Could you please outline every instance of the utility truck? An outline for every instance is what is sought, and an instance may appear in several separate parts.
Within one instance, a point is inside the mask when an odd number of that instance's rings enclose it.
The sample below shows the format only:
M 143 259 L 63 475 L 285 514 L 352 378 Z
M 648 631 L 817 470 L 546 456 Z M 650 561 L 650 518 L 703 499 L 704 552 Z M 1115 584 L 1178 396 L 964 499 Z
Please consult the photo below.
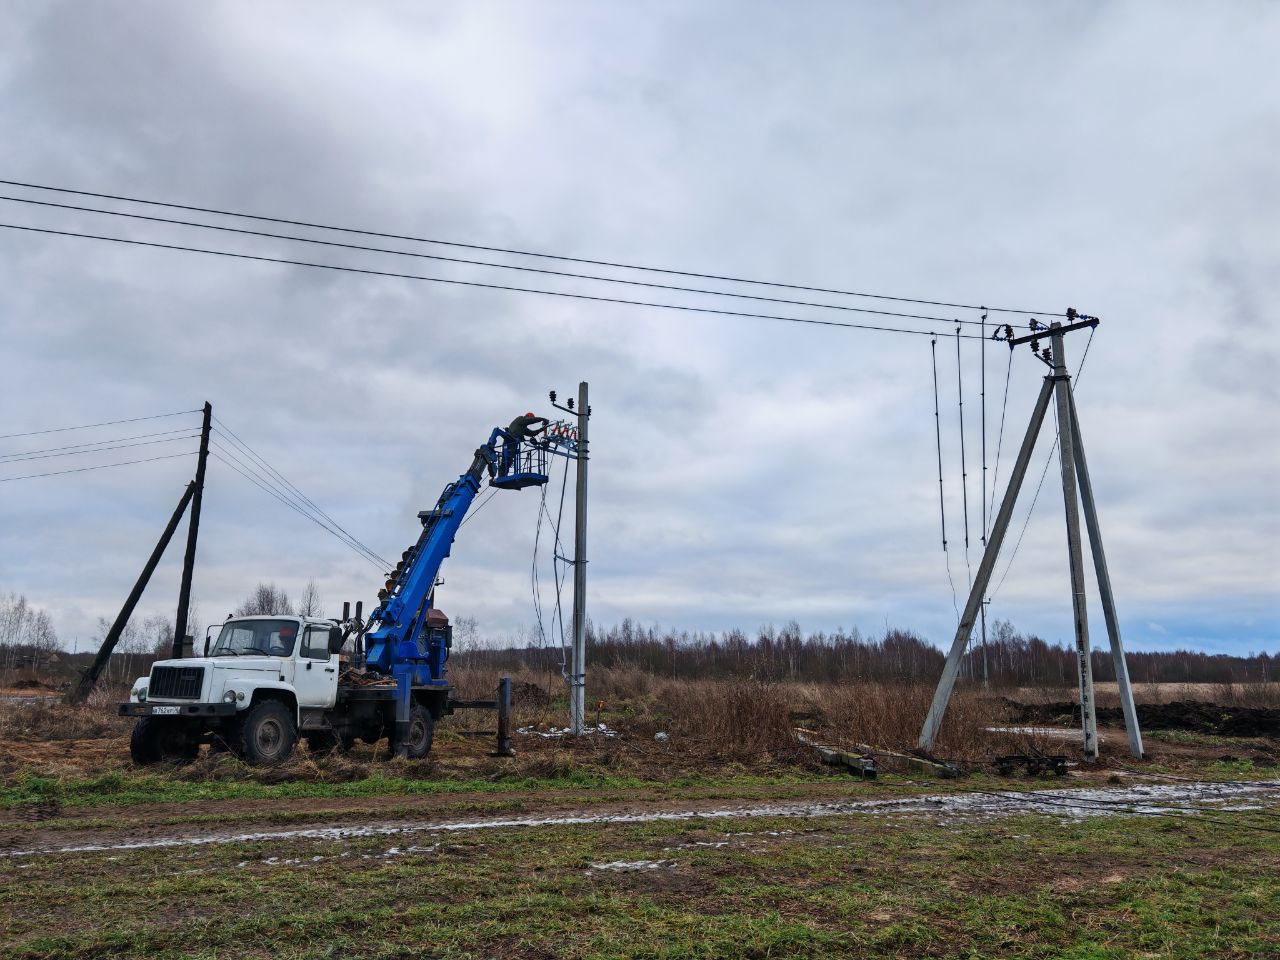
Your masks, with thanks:
M 482 702 L 452 700 L 445 670 L 453 637 L 448 618 L 432 604 L 438 573 L 487 473 L 489 485 L 506 490 L 546 484 L 548 456 L 578 457 L 577 435 L 569 429 L 545 430 L 537 437 L 515 435 L 498 427 L 477 451 L 468 470 L 446 487 L 433 509 L 419 513 L 422 532 L 389 574 L 367 623 L 361 619 L 362 603 L 351 617 L 348 604 L 341 620 L 293 616 L 232 616 L 206 633 L 203 656 L 157 661 L 148 676 L 138 679 L 119 713 L 137 718 L 131 741 L 131 757 L 140 764 L 194 759 L 203 744 L 231 751 L 253 765 L 276 765 L 289 757 L 300 737 L 314 750 L 349 747 L 358 739 L 372 744 L 387 736 L 396 756 L 424 758 L 431 749 L 435 721 L 460 706 L 479 706 Z

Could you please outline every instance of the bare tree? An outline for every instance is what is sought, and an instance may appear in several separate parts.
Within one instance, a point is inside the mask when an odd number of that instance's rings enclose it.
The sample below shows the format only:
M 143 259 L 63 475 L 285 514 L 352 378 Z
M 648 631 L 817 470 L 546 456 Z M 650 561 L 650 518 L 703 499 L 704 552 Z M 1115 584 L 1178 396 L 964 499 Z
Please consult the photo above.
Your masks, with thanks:
M 305 617 L 323 617 L 322 601 L 316 580 L 312 578 L 307 583 L 299 600 L 296 613 Z
M 294 611 L 286 592 L 275 585 L 260 582 L 252 593 L 235 611 L 236 616 L 268 615 L 292 615 Z
M 462 653 L 477 648 L 479 644 L 478 622 L 474 617 L 464 616 L 456 619 L 453 623 L 453 644 L 452 648 L 454 653 Z

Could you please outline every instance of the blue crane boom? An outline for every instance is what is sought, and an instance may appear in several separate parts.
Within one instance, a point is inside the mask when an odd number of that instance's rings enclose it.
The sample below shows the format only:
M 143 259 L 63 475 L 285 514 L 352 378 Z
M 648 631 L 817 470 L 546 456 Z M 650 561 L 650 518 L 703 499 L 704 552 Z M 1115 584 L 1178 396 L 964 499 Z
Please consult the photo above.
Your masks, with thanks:
M 367 669 L 396 677 L 406 699 L 411 686 L 445 686 L 445 663 L 450 642 L 447 628 L 433 630 L 431 600 L 441 565 L 446 558 L 487 473 L 491 485 L 502 490 L 547 484 L 546 457 L 551 453 L 573 458 L 577 453 L 574 439 L 557 435 L 521 442 L 499 427 L 493 430 L 487 442 L 476 450 L 470 467 L 456 480 L 445 487 L 434 508 L 418 513 L 423 528 L 418 540 L 405 553 L 379 595 L 379 604 L 372 613 L 364 637 L 364 664 Z

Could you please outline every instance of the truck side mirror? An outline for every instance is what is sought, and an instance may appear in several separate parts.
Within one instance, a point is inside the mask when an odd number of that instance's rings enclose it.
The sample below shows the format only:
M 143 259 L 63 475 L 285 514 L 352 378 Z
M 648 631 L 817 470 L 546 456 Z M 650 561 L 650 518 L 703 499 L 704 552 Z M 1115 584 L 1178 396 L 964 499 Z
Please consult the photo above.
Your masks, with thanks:
M 345 638 L 341 628 L 335 626 L 330 628 L 329 633 L 329 650 L 331 654 L 336 654 L 340 652 L 345 642 Z

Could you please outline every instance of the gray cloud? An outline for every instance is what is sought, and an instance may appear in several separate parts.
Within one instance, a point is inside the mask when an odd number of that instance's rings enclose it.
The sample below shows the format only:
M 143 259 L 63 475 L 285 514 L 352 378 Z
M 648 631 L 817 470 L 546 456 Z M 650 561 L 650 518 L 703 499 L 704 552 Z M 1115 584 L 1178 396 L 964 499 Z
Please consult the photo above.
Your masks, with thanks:
M 1059 309 L 1071 304 L 1104 317 L 1080 387 L 1080 406 L 1118 592 L 1134 641 L 1273 647 L 1280 624 L 1275 369 L 1280 102 L 1271 65 L 1280 19 L 1269 4 L 985 4 L 954 8 L 906 4 L 506 5 L 179 4 L 132 3 L 14 5 L 0 12 L 0 121 L 4 176 L 476 242 L 943 299 Z M 955 621 L 939 538 L 928 340 L 588 304 L 0 232 L 0 329 L 9 362 L 0 389 L 5 432 L 214 404 L 219 417 L 384 556 L 414 537 L 414 520 L 492 426 L 585 378 L 593 385 L 592 615 L 716 628 L 798 618 L 805 626 L 908 624 L 943 642 Z M 191 468 L 175 461 L 0 485 L 0 584 L 50 608 L 64 636 L 83 635 L 122 598 Z M 373 595 L 377 571 L 215 462 L 207 498 L 197 590 L 204 617 L 217 620 L 260 577 L 297 589 L 314 575 L 329 601 Z M 536 493 L 497 497 L 460 538 L 446 573 L 449 608 L 500 634 L 530 621 L 529 570 Z M 1054 466 L 994 613 L 1056 638 L 1071 630 Z M 940 343 L 952 576 L 965 589 L 953 344 Z M 493 272 L 211 236 L 203 244 L 458 278 L 498 279 Z M 176 229 L 5 207 L 2 220 L 182 243 Z M 1012 372 L 1002 471 L 1006 472 L 1041 371 L 1020 353 Z M 979 561 L 977 376 L 966 382 L 972 567 Z M 989 349 L 987 392 L 992 467 L 1006 356 Z M 145 605 L 165 610 L 178 574 L 170 557 Z M 526 285 L 582 289 L 548 277 Z M 970 373 L 980 348 L 964 344 Z

